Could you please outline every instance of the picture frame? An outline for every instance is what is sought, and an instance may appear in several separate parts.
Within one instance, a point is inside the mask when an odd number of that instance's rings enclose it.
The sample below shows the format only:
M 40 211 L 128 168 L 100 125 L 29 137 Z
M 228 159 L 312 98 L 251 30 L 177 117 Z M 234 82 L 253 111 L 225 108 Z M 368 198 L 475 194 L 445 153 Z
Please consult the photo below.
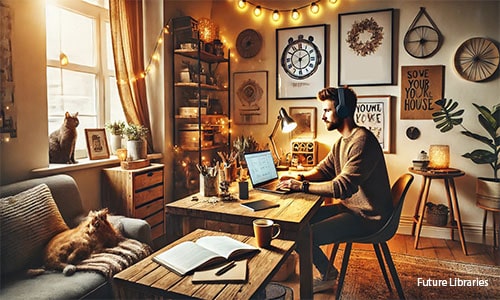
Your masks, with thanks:
M 392 96 L 388 95 L 367 95 L 365 96 L 358 96 L 357 107 L 354 116 L 354 120 L 357 125 L 365 127 L 374 133 L 375 137 L 377 138 L 384 153 L 392 153 L 392 122 Z
M 394 34 L 393 29 L 394 9 L 384 9 L 380 10 L 339 14 L 338 25 L 339 30 L 338 39 L 339 48 L 338 55 L 338 86 L 362 86 L 389 85 L 394 85 L 394 60 L 393 56 L 394 48 Z
M 297 123 L 297 127 L 290 133 L 292 139 L 312 139 L 316 138 L 316 107 L 289 107 L 289 113 L 290 117 Z
M 104 128 L 90 129 L 85 128 L 85 135 L 87 147 L 88 155 L 90 160 L 105 159 L 110 157 L 110 154 L 105 130 Z
M 276 29 L 276 99 L 280 100 L 287 99 L 315 99 L 318 91 L 326 87 L 327 81 L 327 67 L 328 57 L 327 24 L 320 24 L 318 25 L 283 28 Z M 303 60 L 303 57 L 307 57 L 307 61 Z
M 250 124 L 268 124 L 268 71 L 252 71 L 250 72 L 235 72 L 233 75 L 234 102 L 232 106 L 232 117 L 234 123 L 243 125 Z

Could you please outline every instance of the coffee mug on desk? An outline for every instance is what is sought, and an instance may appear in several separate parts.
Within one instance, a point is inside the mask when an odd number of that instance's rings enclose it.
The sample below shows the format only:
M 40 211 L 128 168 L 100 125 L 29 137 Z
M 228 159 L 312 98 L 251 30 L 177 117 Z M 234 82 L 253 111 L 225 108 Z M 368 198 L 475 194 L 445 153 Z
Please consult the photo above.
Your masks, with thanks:
M 270 246 L 271 240 L 277 238 L 280 233 L 280 225 L 268 219 L 257 219 L 253 221 L 253 225 L 254 235 L 256 239 L 258 247 L 262 248 Z

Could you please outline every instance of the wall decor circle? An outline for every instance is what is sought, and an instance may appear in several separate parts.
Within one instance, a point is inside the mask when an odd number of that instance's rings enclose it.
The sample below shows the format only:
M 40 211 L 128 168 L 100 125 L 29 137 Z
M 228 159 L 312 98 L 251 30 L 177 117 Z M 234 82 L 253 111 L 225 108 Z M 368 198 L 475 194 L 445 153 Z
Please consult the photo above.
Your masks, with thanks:
M 474 37 L 463 42 L 457 50 L 455 54 L 454 62 L 455 68 L 462 77 L 467 80 L 477 82 L 485 80 L 492 76 L 498 68 L 499 64 L 499 50 L 493 41 L 486 38 Z
M 356 21 L 352 24 L 352 28 L 348 32 L 347 39 L 346 41 L 351 49 L 356 52 L 356 54 L 364 57 L 365 56 L 375 53 L 378 47 L 382 42 L 384 33 L 383 32 L 383 27 L 379 26 L 377 22 L 372 18 L 366 18 L 360 21 Z M 369 34 L 369 38 L 365 41 L 360 40 L 360 36 L 366 32 Z
M 405 35 L 403 43 L 405 49 L 410 56 L 417 58 L 425 58 L 430 57 L 437 53 L 441 46 L 443 41 L 443 37 L 437 26 L 426 11 L 424 7 L 421 7 L 419 12 L 413 21 Z M 426 17 L 431 26 L 425 25 L 416 25 L 422 16 Z
M 262 38 L 260 34 L 256 31 L 252 29 L 244 29 L 238 36 L 236 42 L 236 48 L 240 56 L 244 58 L 251 58 L 257 55 L 260 50 L 262 46 Z

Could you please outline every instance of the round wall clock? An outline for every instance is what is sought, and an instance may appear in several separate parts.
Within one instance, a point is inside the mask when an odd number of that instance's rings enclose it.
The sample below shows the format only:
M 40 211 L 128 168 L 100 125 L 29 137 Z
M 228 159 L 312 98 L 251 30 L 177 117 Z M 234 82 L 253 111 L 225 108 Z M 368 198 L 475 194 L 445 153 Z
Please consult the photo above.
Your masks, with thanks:
M 262 46 L 262 38 L 260 34 L 256 31 L 252 29 L 244 29 L 238 36 L 236 42 L 236 48 L 240 56 L 244 58 L 251 58 L 257 55 L 260 50 Z
M 457 71 L 464 79 L 476 82 L 488 79 L 490 77 L 495 73 L 499 65 L 499 50 L 495 43 L 488 39 L 477 37 L 469 39 L 462 43 L 455 53 L 454 64 Z
M 416 58 L 426 58 L 431 56 L 438 52 L 439 49 L 442 44 L 443 38 L 437 26 L 426 12 L 424 7 L 421 7 L 419 12 L 413 21 L 404 37 L 404 47 L 408 54 Z M 431 26 L 423 25 L 416 26 L 419 20 L 422 16 L 426 17 Z
M 283 50 L 281 57 L 281 66 L 288 76 L 294 79 L 301 80 L 309 77 L 316 72 L 322 60 L 322 56 L 320 50 L 314 42 L 314 37 L 310 35 L 307 39 L 302 35 L 298 35 L 298 39 L 294 40 L 293 36 L 288 39 L 288 43 Z

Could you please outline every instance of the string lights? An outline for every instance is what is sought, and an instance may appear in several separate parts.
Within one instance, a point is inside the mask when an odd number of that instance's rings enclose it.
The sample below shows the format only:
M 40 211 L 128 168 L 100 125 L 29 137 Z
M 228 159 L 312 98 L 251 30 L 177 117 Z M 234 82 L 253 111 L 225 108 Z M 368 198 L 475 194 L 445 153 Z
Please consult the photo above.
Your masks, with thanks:
M 262 5 L 245 0 L 239 0 L 237 3 L 238 8 L 245 9 L 249 5 L 253 6 L 253 12 L 254 16 L 258 17 L 262 15 L 264 10 L 271 11 L 271 19 L 276 22 L 280 20 L 281 16 L 285 14 L 285 13 L 289 13 L 291 18 L 295 21 L 299 20 L 301 16 L 299 11 L 309 7 L 311 14 L 317 14 L 320 10 L 319 2 L 322 0 L 316 0 L 309 4 L 309 3 L 301 6 L 288 9 L 279 9 L 262 6 Z M 339 0 L 328 0 L 330 3 L 334 4 Z

